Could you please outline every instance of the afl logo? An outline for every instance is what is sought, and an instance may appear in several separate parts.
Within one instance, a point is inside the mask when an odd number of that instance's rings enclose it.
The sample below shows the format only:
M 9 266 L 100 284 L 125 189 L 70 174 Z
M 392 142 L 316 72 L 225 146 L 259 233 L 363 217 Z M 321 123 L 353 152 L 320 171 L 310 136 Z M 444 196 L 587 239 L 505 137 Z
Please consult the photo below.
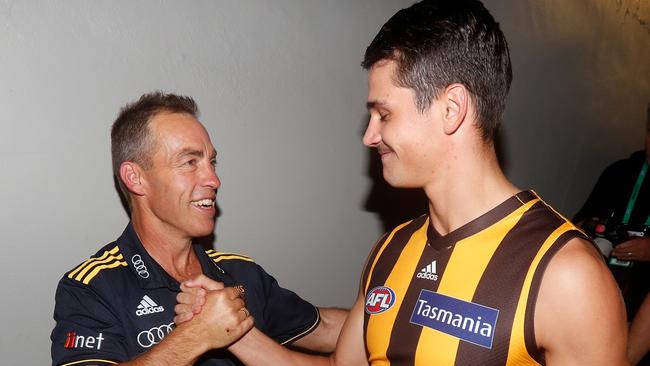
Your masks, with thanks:
M 366 313 L 371 314 L 378 314 L 384 312 L 392 307 L 395 301 L 395 294 L 393 290 L 387 287 L 383 286 L 379 286 L 374 288 L 368 292 L 365 303 L 365 309 Z

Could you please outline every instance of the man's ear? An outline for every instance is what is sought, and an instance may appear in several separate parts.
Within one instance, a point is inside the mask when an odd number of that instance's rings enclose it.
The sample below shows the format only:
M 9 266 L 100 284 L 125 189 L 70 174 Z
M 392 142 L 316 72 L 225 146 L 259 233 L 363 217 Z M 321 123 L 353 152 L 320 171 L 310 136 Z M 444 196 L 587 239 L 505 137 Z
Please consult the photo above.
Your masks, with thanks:
M 133 194 L 141 196 L 145 194 L 142 168 L 136 163 L 128 161 L 121 163 L 119 171 L 120 178 L 127 189 Z
M 464 85 L 460 84 L 450 84 L 443 92 L 440 99 L 444 103 L 443 120 L 443 124 L 444 132 L 449 135 L 454 134 L 466 119 L 469 100 L 469 93 Z

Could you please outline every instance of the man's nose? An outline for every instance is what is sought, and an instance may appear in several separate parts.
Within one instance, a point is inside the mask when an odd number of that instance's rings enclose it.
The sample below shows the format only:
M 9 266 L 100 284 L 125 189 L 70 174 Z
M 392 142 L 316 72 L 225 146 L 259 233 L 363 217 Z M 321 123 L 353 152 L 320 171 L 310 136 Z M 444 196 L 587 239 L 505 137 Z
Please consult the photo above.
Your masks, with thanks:
M 216 190 L 220 187 L 221 183 L 221 182 L 216 172 L 216 170 L 214 166 L 210 164 L 208 168 L 206 171 L 204 185 Z
M 374 147 L 378 145 L 381 141 L 381 137 L 380 130 L 378 126 L 376 121 L 371 118 L 369 122 L 365 132 L 362 140 L 364 145 L 367 147 Z

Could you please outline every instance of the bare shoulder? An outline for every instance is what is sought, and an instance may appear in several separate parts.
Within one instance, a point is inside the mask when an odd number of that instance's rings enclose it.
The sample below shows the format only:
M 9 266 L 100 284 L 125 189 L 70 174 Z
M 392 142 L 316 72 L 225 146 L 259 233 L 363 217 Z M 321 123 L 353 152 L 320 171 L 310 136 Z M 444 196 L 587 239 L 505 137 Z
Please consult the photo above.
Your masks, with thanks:
M 560 290 L 564 288 L 574 290 L 587 289 L 591 287 L 602 287 L 604 284 L 593 281 L 597 276 L 611 277 L 610 272 L 597 250 L 592 244 L 581 238 L 573 238 L 562 247 L 550 262 L 545 272 L 542 284 L 550 285 L 553 280 L 553 288 Z
M 535 310 L 535 334 L 538 346 L 544 350 L 548 364 L 554 364 L 625 365 L 626 340 L 627 334 L 625 312 L 620 292 L 608 268 L 592 244 L 580 238 L 573 238 L 550 261 L 541 282 Z

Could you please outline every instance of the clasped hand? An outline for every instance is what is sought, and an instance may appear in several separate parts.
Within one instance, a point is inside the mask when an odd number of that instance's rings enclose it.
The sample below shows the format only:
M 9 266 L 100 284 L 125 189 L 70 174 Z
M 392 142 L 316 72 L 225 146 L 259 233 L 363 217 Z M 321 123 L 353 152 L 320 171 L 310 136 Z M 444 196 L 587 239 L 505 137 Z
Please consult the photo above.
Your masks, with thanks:
M 173 318 L 177 326 L 190 321 L 202 323 L 201 329 L 208 338 L 212 348 L 223 348 L 235 342 L 253 327 L 254 320 L 247 309 L 243 298 L 244 292 L 243 287 L 224 287 L 223 283 L 214 281 L 201 274 L 198 278 L 181 283 L 181 292 L 177 296 L 178 303 L 175 307 L 176 316 Z

